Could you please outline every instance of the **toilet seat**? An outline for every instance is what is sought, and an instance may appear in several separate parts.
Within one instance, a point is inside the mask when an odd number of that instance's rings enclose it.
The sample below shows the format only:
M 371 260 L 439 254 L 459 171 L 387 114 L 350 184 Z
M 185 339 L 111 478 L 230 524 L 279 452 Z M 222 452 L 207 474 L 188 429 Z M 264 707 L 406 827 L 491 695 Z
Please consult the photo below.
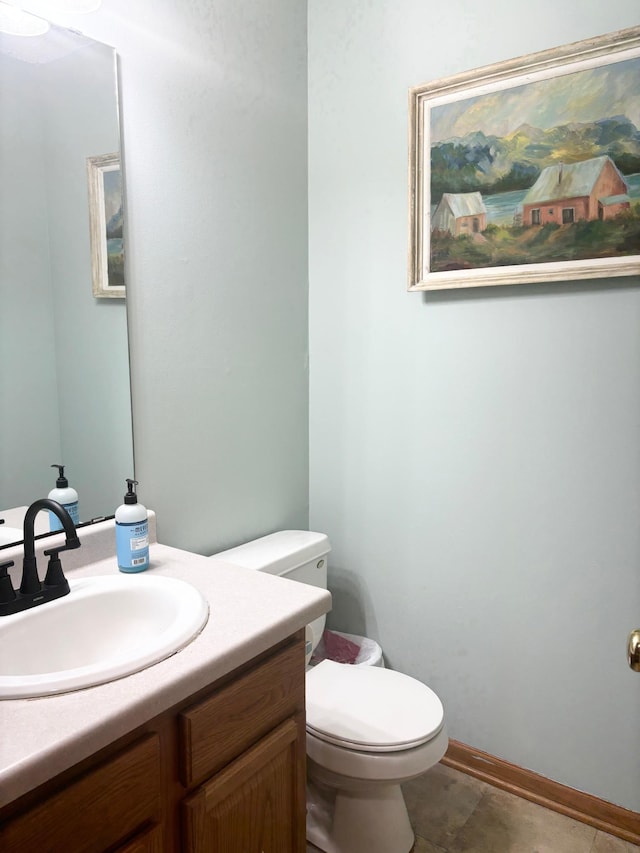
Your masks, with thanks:
M 391 670 L 374 667 L 356 667 L 325 660 L 308 671 L 306 677 L 306 705 L 308 733 L 321 740 L 348 750 L 377 753 L 407 750 L 421 745 L 433 739 L 443 727 L 444 713 L 441 701 L 430 688 L 409 676 Z

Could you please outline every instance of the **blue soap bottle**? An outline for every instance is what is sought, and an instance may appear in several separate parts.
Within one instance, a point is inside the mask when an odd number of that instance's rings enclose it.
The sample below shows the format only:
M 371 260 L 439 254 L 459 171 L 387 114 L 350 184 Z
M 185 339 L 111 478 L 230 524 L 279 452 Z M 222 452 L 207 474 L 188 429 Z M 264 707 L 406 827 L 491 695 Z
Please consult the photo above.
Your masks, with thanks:
M 76 490 L 69 486 L 68 480 L 64 475 L 64 466 L 54 464 L 50 466 L 58 469 L 58 477 L 56 481 L 56 487 L 49 492 L 48 498 L 54 500 L 63 506 L 68 513 L 75 526 L 79 523 L 79 509 L 78 494 Z M 49 511 L 49 525 L 51 531 L 58 531 L 63 529 L 62 523 L 56 514 Z
M 149 567 L 149 549 L 148 516 L 146 508 L 138 502 L 136 493 L 133 487 L 138 485 L 138 481 L 127 479 L 128 490 L 124 498 L 124 503 L 118 507 L 115 513 L 116 545 L 117 561 L 120 571 L 127 573 L 132 573 L 144 571 Z

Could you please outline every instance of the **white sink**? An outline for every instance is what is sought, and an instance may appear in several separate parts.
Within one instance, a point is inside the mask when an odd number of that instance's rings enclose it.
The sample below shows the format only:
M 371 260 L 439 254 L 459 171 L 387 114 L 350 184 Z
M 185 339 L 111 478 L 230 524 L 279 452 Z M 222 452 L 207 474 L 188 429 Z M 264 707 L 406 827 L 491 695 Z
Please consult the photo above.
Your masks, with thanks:
M 4 525 L 0 525 L 0 545 L 11 544 L 9 543 L 20 542 L 23 540 L 23 529 L 8 526 L 3 524 Z
M 70 592 L 67 596 L 16 614 L 0 617 L 0 699 L 37 697 L 60 693 L 105 683 L 143 669 L 171 655 L 191 642 L 206 624 L 209 613 L 207 602 L 198 590 L 190 584 L 173 578 L 138 574 L 118 574 L 69 580 Z

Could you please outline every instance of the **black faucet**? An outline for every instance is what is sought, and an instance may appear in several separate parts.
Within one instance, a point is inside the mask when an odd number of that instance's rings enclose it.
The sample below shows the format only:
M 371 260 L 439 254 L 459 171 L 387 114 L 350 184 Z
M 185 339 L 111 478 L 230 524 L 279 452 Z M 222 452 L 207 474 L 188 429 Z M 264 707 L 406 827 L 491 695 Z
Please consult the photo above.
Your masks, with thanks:
M 64 575 L 59 555 L 62 551 L 79 548 L 81 544 L 78 538 L 75 526 L 67 511 L 59 503 L 48 498 L 35 500 L 27 510 L 24 519 L 23 537 L 24 541 L 24 555 L 22 577 L 19 589 L 15 591 L 8 575 L 8 568 L 14 563 L 10 562 L 0 564 L 0 616 L 12 614 L 53 600 L 69 593 L 69 585 Z M 44 582 L 40 583 L 35 554 L 35 537 L 34 528 L 35 518 L 40 510 L 48 510 L 54 513 L 62 523 L 66 538 L 65 545 L 43 551 L 49 560 Z

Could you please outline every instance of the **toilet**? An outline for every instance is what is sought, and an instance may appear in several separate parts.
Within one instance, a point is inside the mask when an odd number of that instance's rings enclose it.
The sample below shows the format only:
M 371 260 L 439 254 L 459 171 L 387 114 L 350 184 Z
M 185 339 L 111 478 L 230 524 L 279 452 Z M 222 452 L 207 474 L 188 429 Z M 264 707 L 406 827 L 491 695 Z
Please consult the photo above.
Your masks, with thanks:
M 415 841 L 400 785 L 424 773 L 444 756 L 448 743 L 442 703 L 431 689 L 414 678 L 380 666 L 352 665 L 323 660 L 306 671 L 307 763 L 307 839 L 325 853 L 409 853 Z M 217 559 L 327 589 L 327 559 L 331 548 L 326 534 L 304 531 L 280 531 L 214 555 Z M 307 627 L 306 659 L 308 663 L 324 632 L 325 619 L 323 615 Z

